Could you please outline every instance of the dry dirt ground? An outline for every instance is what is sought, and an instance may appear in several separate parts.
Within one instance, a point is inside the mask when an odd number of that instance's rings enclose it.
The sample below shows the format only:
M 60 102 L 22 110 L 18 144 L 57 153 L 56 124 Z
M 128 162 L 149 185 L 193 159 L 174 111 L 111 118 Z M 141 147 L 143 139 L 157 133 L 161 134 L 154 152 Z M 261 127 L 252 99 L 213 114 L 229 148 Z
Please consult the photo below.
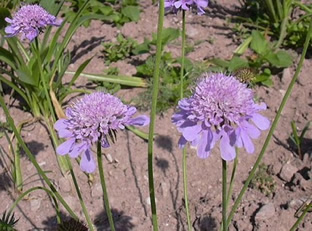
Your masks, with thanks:
M 304 140 L 304 160 L 300 160 L 293 150 L 289 138 L 291 131 L 290 123 L 293 119 L 301 130 L 307 122 L 312 120 L 312 84 L 311 80 L 312 64 L 311 59 L 306 59 L 301 74 L 272 139 L 263 161 L 269 168 L 276 186 L 275 192 L 268 196 L 253 188 L 248 189 L 231 225 L 230 230 L 250 231 L 255 230 L 289 230 L 296 220 L 294 214 L 303 201 L 312 196 L 311 171 L 312 134 L 309 130 Z M 114 146 L 103 151 L 108 158 L 104 159 L 104 166 L 111 205 L 118 230 L 122 231 L 131 230 L 143 231 L 152 229 L 148 187 L 147 158 L 147 143 L 129 131 L 118 132 L 118 141 Z M 182 155 L 177 146 L 179 134 L 169 120 L 174 110 L 173 108 L 157 118 L 154 166 L 158 216 L 160 229 L 165 231 L 186 230 L 186 217 L 183 203 L 182 176 Z M 195 150 L 189 149 L 187 159 L 190 206 L 193 225 L 195 230 L 218 230 L 221 219 L 221 158 L 216 147 L 209 158 L 202 160 L 197 157 Z M 92 22 L 89 28 L 80 28 L 73 38 L 70 48 L 74 53 L 74 61 L 70 68 L 74 71 L 86 58 L 96 55 L 85 72 L 101 73 L 105 67 L 101 52 L 102 46 L 99 44 L 103 41 L 115 41 L 118 32 L 143 42 L 143 37 L 151 37 L 151 33 L 156 31 L 157 19 L 157 6 L 152 6 L 150 0 L 140 2 L 143 11 L 139 23 L 127 23 L 120 29 L 98 22 Z M 231 35 L 231 31 L 226 23 L 226 17 L 235 14 L 238 1 L 219 0 L 211 4 L 204 16 L 187 14 L 187 28 L 189 40 L 203 40 L 188 57 L 199 61 L 212 57 L 230 58 L 236 46 Z M 79 216 L 84 219 L 70 176 L 63 178 L 58 169 L 53 148 L 45 126 L 38 122 L 23 129 L 22 134 L 29 147 L 40 165 L 45 171 L 49 171 L 48 176 L 55 184 L 64 198 Z M 32 192 L 27 200 L 21 201 L 15 211 L 19 220 L 17 230 L 55 230 L 56 224 L 55 212 L 47 195 L 40 191 Z M 109 230 L 108 223 L 103 209 L 101 187 L 98 174 L 95 174 L 93 186 L 89 186 L 86 175 L 81 172 L 75 161 L 73 161 L 75 172 L 89 212 L 98 230 Z M 273 119 L 297 65 L 294 65 L 278 75 L 274 76 L 274 86 L 270 88 L 260 87 L 255 88 L 256 96 L 268 104 L 268 110 L 264 113 L 268 118 Z M 10 179 L 1 153 L 0 172 L 0 214 L 10 207 L 18 195 L 14 190 L 13 184 Z M 235 199 L 258 155 L 249 155 L 242 151 L 239 155 L 237 174 L 235 180 L 233 199 Z M 35 169 L 27 157 L 22 156 L 22 168 L 25 180 L 24 190 L 37 185 L 45 185 L 38 176 Z M 13 106 L 9 109 L 16 123 L 31 117 L 29 113 L 23 111 L 19 108 Z M 113 64 L 120 68 L 121 73 L 130 75 L 135 73 L 135 67 L 130 64 L 130 59 Z M 166 16 L 165 27 L 181 27 L 180 14 Z M 309 213 L 298 230 L 312 230 L 312 217 Z M 121 90 L 118 94 L 121 98 L 134 97 L 137 93 L 137 89 Z M 255 141 L 257 153 L 259 153 L 267 133 L 263 133 L 260 139 Z M 3 137 L 0 141 L 2 152 L 9 153 L 7 141 Z M 171 50 L 175 55 L 179 55 L 179 48 L 172 45 Z M 86 80 L 81 79 L 77 87 L 85 87 Z M 296 53 L 292 52 L 297 63 L 299 59 Z M 2 110 L 0 120 L 5 121 Z

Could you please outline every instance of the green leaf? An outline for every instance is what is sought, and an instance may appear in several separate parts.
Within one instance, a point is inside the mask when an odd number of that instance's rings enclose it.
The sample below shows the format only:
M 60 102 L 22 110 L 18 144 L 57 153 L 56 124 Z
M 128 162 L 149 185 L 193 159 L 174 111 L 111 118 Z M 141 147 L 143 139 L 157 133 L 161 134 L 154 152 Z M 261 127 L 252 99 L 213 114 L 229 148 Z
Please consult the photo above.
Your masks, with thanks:
M 0 60 L 6 63 L 11 67 L 14 69 L 16 69 L 15 55 L 10 52 L 7 50 L 1 47 L 0 48 Z
M 215 58 L 209 61 L 211 62 L 211 63 L 215 65 L 223 68 L 227 68 L 229 65 L 229 61 L 224 60 L 219 58 Z
M 31 70 L 25 65 L 22 66 L 18 69 L 16 71 L 19 78 L 22 82 L 35 86 L 36 86 L 36 82 L 34 78 L 32 76 Z
M 136 46 L 135 47 L 132 52 L 135 55 L 147 53 L 150 51 L 150 45 L 151 41 L 145 38 L 143 43 L 140 44 Z
M 6 8 L 0 8 L 0 30 L 7 26 L 7 22 L 5 20 L 6 17 L 10 17 L 11 16 L 10 11 Z
M 123 8 L 122 7 L 121 13 L 122 11 L 122 14 L 129 18 L 132 21 L 137 22 L 140 18 L 140 10 L 138 6 L 127 6 Z
M 259 54 L 264 55 L 267 51 L 269 49 L 268 42 L 263 35 L 263 34 L 258 31 L 253 30 L 252 33 L 252 40 L 250 45 L 251 49 L 255 51 L 255 52 Z
M 289 53 L 285 51 L 281 50 L 276 53 L 269 53 L 269 54 L 265 56 L 265 59 L 271 64 L 276 67 L 280 67 L 283 68 L 288 67 L 293 64 L 293 60 Z
M 162 44 L 163 46 L 176 39 L 179 38 L 180 34 L 180 30 L 179 29 L 171 28 L 164 28 L 162 34 Z M 153 39 L 151 43 L 155 45 L 156 45 L 157 38 L 157 34 L 153 33 L 155 34 L 152 35 Z
M 124 76 L 118 75 L 120 76 L 105 75 L 95 74 L 81 73 L 80 76 L 82 76 L 92 80 L 108 82 L 121 84 L 122 85 L 134 87 L 147 87 L 147 84 L 145 80 L 141 78 L 137 77 L 128 76 Z M 66 72 L 66 74 L 76 74 L 73 72 Z
M 93 58 L 95 56 L 92 56 L 92 57 L 88 59 L 79 66 L 75 74 L 70 82 L 68 86 L 70 88 L 74 83 L 79 76 L 85 68 L 90 62 Z
M 239 57 L 235 56 L 230 60 L 228 68 L 228 72 L 229 71 L 231 72 L 243 67 L 247 67 L 249 66 L 248 61 Z

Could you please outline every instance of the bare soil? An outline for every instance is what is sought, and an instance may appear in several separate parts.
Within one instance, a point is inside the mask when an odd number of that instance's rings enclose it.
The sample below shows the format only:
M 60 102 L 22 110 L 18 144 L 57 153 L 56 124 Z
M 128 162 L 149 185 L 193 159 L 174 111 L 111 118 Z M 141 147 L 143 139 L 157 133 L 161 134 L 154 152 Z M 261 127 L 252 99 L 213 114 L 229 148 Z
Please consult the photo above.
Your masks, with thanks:
M 312 133 L 308 131 L 303 144 L 304 159 L 300 160 L 289 138 L 291 131 L 290 121 L 294 120 L 300 131 L 312 117 L 312 84 L 311 79 L 312 63 L 311 59 L 306 59 L 301 73 L 279 122 L 263 161 L 269 167 L 276 187 L 274 192 L 267 196 L 254 187 L 248 189 L 241 204 L 234 217 L 230 230 L 248 231 L 287 230 L 294 224 L 297 219 L 294 215 L 302 202 L 312 195 L 311 173 Z M 121 231 L 134 230 L 143 231 L 152 229 L 148 186 L 147 143 L 129 131 L 118 132 L 118 142 L 105 151 L 104 166 L 110 200 L 117 229 Z M 155 147 L 154 170 L 158 217 L 160 230 L 171 231 L 187 230 L 183 195 L 182 172 L 182 152 L 177 146 L 179 134 L 170 119 L 175 109 L 171 109 L 157 118 Z M 218 148 L 215 148 L 210 157 L 204 160 L 197 158 L 195 150 L 189 148 L 187 157 L 190 206 L 194 230 L 202 231 L 219 230 L 221 219 L 221 160 Z M 151 5 L 151 0 L 145 0 L 140 3 L 143 9 L 139 23 L 129 22 L 119 29 L 108 24 L 93 21 L 88 28 L 81 27 L 71 41 L 70 50 L 74 56 L 70 69 L 75 71 L 83 61 L 94 55 L 96 55 L 85 71 L 91 73 L 102 73 L 106 67 L 101 53 L 103 41 L 115 41 L 119 32 L 142 42 L 145 36 L 151 38 L 152 32 L 156 32 L 157 20 L 157 5 Z M 201 61 L 210 57 L 230 58 L 237 45 L 234 41 L 231 29 L 232 24 L 226 23 L 226 17 L 237 14 L 238 0 L 219 0 L 218 3 L 211 3 L 205 15 L 199 16 L 187 13 L 187 28 L 189 41 L 204 40 L 187 56 L 193 60 Z M 79 201 L 70 176 L 63 177 L 58 169 L 54 150 L 45 125 L 37 121 L 22 130 L 23 137 L 40 165 L 75 212 L 84 220 Z M 42 191 L 35 191 L 25 200 L 21 201 L 15 211 L 19 220 L 17 230 L 56 230 L 56 220 L 55 211 L 47 194 Z M 98 230 L 110 230 L 102 202 L 102 193 L 98 173 L 95 173 L 93 185 L 89 185 L 87 176 L 81 172 L 77 163 L 73 160 L 74 169 L 88 210 Z M 294 65 L 273 77 L 274 87 L 255 87 L 256 95 L 269 106 L 265 114 L 272 122 L 296 67 L 295 63 Z M 0 181 L 0 215 L 9 208 L 19 195 L 14 189 L 7 165 L 8 161 L 5 156 L 10 154 L 6 138 L 1 138 Z M 238 167 L 230 207 L 237 196 L 259 153 L 266 137 L 265 131 L 259 139 L 255 141 L 256 151 L 252 156 L 243 151 L 239 152 Z M 40 185 L 45 185 L 42 179 L 36 174 L 36 170 L 27 157 L 22 155 L 22 169 L 25 181 L 24 190 Z M 17 103 L 13 103 L 9 110 L 16 124 L 26 119 L 30 119 L 32 115 L 20 109 Z M 113 64 L 120 68 L 122 74 L 135 74 L 135 68 L 129 59 Z M 165 26 L 179 28 L 181 24 L 181 15 L 166 15 Z M 125 100 L 138 95 L 138 88 L 118 91 L 118 96 Z M 297 230 L 312 230 L 312 216 L 308 214 Z M 173 45 L 168 48 L 175 56 L 180 54 L 179 46 Z M 87 81 L 81 77 L 76 87 L 85 88 Z M 297 64 L 300 54 L 292 52 Z M 6 121 L 1 109 L 0 120 Z M 62 208 L 66 218 L 66 211 Z M 138 112 L 141 114 L 150 112 Z M 230 169 L 234 163 L 230 163 Z

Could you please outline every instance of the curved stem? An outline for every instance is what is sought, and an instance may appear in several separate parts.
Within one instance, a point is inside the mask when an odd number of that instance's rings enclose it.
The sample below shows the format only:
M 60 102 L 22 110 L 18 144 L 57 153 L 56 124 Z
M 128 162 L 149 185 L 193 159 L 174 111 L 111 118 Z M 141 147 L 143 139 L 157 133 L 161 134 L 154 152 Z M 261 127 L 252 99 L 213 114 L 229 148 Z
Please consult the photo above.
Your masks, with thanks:
M 108 195 L 106 187 L 104 172 L 103 167 L 102 158 L 101 147 L 101 143 L 99 140 L 97 143 L 97 154 L 98 166 L 101 183 L 103 193 L 103 197 L 105 209 L 108 219 L 110 225 L 111 231 L 115 231 L 114 221 L 112 215 L 109 202 Z
M 264 143 L 261 151 L 248 177 L 236 200 L 228 217 L 228 227 L 234 215 L 234 214 L 240 203 L 244 194 L 247 189 L 250 182 L 253 178 L 258 167 L 261 162 L 265 152 L 268 146 L 279 121 L 282 111 L 284 108 L 291 93 L 295 83 L 299 75 L 302 68 L 306 53 L 309 46 L 309 43 L 311 38 L 310 36 L 312 32 L 312 19 L 311 19 L 308 32 L 306 38 L 302 54 L 295 73 L 291 81 L 283 98 L 272 125 L 270 130 Z
M 187 182 L 187 157 L 186 146 L 183 150 L 183 176 L 184 194 L 185 205 L 186 213 L 187 217 L 188 231 L 192 231 L 192 227 L 191 218 L 189 210 L 188 192 Z
M 185 49 L 186 31 L 185 25 L 186 23 L 186 11 L 184 10 L 182 10 L 182 42 L 181 47 L 182 45 L 181 56 L 181 63 L 180 80 L 180 99 L 184 98 L 183 97 L 184 87 L 183 78 L 184 80 L 184 74 L 185 56 Z
M 47 192 L 51 197 L 54 202 L 55 206 L 55 208 L 57 216 L 57 223 L 60 224 L 61 222 L 61 216 L 58 204 L 56 199 L 52 191 L 51 191 L 46 188 L 39 186 L 38 186 L 30 189 L 21 194 L 14 202 L 11 207 L 9 211 L 9 215 L 10 214 L 12 213 L 14 209 L 21 200 L 30 193 L 36 190 L 43 190 Z
M 157 28 L 157 41 L 156 58 L 153 77 L 152 103 L 150 118 L 149 134 L 148 143 L 148 168 L 149 190 L 151 203 L 152 221 L 154 231 L 158 231 L 158 224 L 156 204 L 155 193 L 154 183 L 153 170 L 153 151 L 154 139 L 153 141 L 155 123 L 156 115 L 157 104 L 157 100 L 159 89 L 159 71 L 161 58 L 162 48 L 162 35 L 164 16 L 164 0 L 160 0 L 159 3 L 158 30 Z

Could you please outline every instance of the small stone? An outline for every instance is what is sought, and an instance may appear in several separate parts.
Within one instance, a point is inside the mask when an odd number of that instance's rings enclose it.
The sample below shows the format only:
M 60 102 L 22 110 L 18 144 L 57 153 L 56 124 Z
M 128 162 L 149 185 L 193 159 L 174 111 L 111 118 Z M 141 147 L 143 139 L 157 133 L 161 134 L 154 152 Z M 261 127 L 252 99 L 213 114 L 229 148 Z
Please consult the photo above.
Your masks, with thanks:
M 282 77 L 282 81 L 283 83 L 288 85 L 290 82 L 292 78 L 292 76 L 290 72 L 290 68 L 285 68 L 283 71 Z
M 280 178 L 285 181 L 288 182 L 290 182 L 295 173 L 299 170 L 298 169 L 289 163 L 286 163 L 282 168 L 279 174 Z
M 41 204 L 41 199 L 39 198 L 35 199 L 32 199 L 30 202 L 31 211 L 34 212 L 35 212 L 40 208 Z
M 113 159 L 111 155 L 112 154 L 105 154 L 105 156 L 107 160 L 109 163 L 113 163 Z
M 300 198 L 302 199 L 292 199 L 292 200 L 288 202 L 288 208 L 291 208 L 296 210 L 299 209 L 299 208 L 305 200 L 306 199 Z
M 168 195 L 169 189 L 167 183 L 163 182 L 161 183 L 160 184 L 159 191 L 162 197 L 167 197 Z
M 91 193 L 92 197 L 97 198 L 101 197 L 103 194 L 102 188 L 101 184 L 97 182 L 97 184 L 96 182 L 92 188 L 92 192 Z
M 71 191 L 71 183 L 67 178 L 63 177 L 59 180 L 58 184 L 61 191 L 67 193 Z
M 274 217 L 275 213 L 275 208 L 273 203 L 269 203 L 267 204 L 262 206 L 258 212 L 257 213 L 255 217 L 255 220 L 259 221 L 262 220 L 266 220 L 271 218 Z

